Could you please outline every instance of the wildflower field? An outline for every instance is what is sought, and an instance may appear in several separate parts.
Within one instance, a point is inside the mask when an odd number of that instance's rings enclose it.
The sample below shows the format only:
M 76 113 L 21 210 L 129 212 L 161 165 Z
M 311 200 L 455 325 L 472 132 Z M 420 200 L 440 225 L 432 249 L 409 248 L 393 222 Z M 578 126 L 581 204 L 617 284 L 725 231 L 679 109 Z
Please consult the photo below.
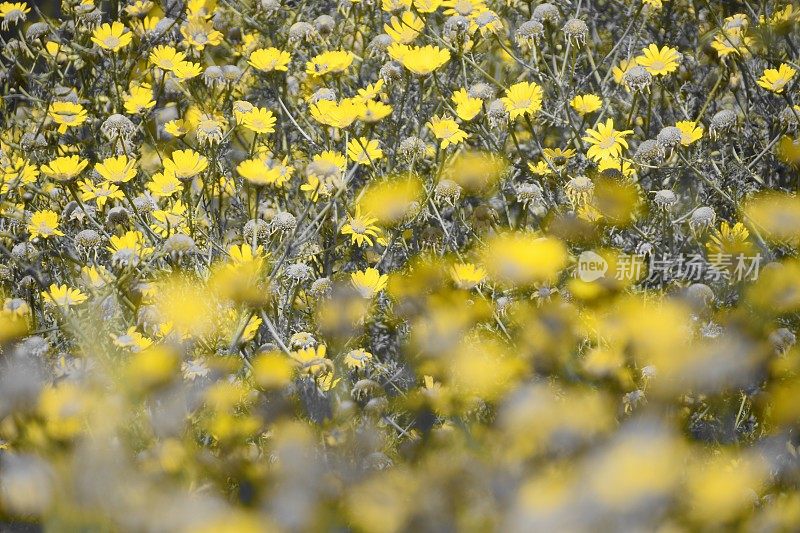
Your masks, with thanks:
M 800 531 L 800 257 L 800 3 L 779 0 L 181 0 L 26 0 L 0 4 L 0 531 L 163 532 L 438 531 Z

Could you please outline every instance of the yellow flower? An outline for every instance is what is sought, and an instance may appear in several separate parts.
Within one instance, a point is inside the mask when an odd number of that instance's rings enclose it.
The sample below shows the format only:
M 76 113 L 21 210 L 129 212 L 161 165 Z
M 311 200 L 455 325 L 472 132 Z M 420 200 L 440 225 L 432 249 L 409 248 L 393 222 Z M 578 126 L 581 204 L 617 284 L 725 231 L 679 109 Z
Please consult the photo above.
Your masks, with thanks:
M 521 82 L 510 86 L 506 91 L 506 95 L 502 100 L 509 114 L 509 118 L 513 120 L 520 116 L 527 114 L 534 114 L 540 110 L 542 106 L 542 99 L 543 93 L 541 88 L 537 83 Z
M 706 248 L 710 256 L 728 255 L 732 257 L 735 265 L 736 259 L 740 256 L 748 257 L 755 253 L 755 249 L 753 244 L 749 239 L 750 235 L 748 230 L 740 221 L 731 226 L 728 222 L 723 221 L 717 231 L 710 237 L 710 241 L 706 243 Z M 712 264 L 714 258 L 711 256 Z
M 567 264 L 568 256 L 566 247 L 560 240 L 549 237 L 538 237 L 534 234 L 515 232 L 494 236 L 488 241 L 482 255 L 482 261 L 492 279 L 513 286 L 526 286 L 538 282 L 553 281 Z
M 42 166 L 40 171 L 55 181 L 60 182 L 66 182 L 74 179 L 85 169 L 88 164 L 88 160 L 82 159 L 76 155 L 59 157 Z
M 131 43 L 133 35 L 121 22 L 115 21 L 112 23 L 107 23 L 100 26 L 95 29 L 91 38 L 96 45 L 105 50 L 109 50 L 113 52 L 117 52 Z
M 636 62 L 645 68 L 648 72 L 654 76 L 662 76 L 674 72 L 678 68 L 681 56 L 679 52 L 675 49 L 665 46 L 660 49 L 654 44 L 652 44 L 642 50 L 643 55 L 637 57 Z
M 183 188 L 182 184 L 173 173 L 165 169 L 165 171 L 154 174 L 150 182 L 147 183 L 147 188 L 155 198 L 169 197 L 181 192 Z
M 145 236 L 140 231 L 128 231 L 121 236 L 115 235 L 111 236 L 107 250 L 113 254 L 128 259 L 132 259 L 134 263 L 153 252 L 153 248 L 146 246 Z
M 310 110 L 312 118 L 322 124 L 337 128 L 348 128 L 366 109 L 366 105 L 361 99 L 355 98 L 345 98 L 339 102 L 335 102 L 327 100 L 322 100 L 312 105 Z
M 282 71 L 284 72 L 288 71 L 288 65 L 291 59 L 289 52 L 283 51 L 273 47 L 263 49 L 257 49 L 249 56 L 248 63 L 254 68 L 262 72 Z
M 156 103 L 153 99 L 152 87 L 148 84 L 131 85 L 130 92 L 123 96 L 124 106 L 127 113 L 134 115 L 142 113 L 154 107 Z
M 612 74 L 614 79 L 616 83 L 622 85 L 624 82 L 624 76 L 630 68 L 636 65 L 636 59 L 625 59 L 620 61 L 618 65 L 612 68 Z
M 426 125 L 431 128 L 435 137 L 440 140 L 440 147 L 444 149 L 451 145 L 455 145 L 460 143 L 464 140 L 469 137 L 469 134 L 460 129 L 458 124 L 453 118 L 434 116 Z
M 181 26 L 180 31 L 184 38 L 184 43 L 198 51 L 203 51 L 206 46 L 216 46 L 222 43 L 223 37 L 222 33 L 214 29 L 211 23 L 201 18 L 194 17 Z
M 681 131 L 681 144 L 684 146 L 688 146 L 692 144 L 696 141 L 702 138 L 704 130 L 702 125 L 697 125 L 696 121 L 690 121 L 680 121 L 676 123 L 676 127 Z
M 352 350 L 345 355 L 344 362 L 347 367 L 351 369 L 364 369 L 368 363 L 369 364 L 373 357 L 372 353 L 360 348 Z
M 110 334 L 115 346 L 135 352 L 139 352 L 149 347 L 153 344 L 152 340 L 145 337 L 136 330 L 136 326 L 130 326 L 124 334 L 118 335 Z
M 371 100 L 364 101 L 364 106 L 358 116 L 358 119 L 367 123 L 374 123 L 379 121 L 391 114 L 393 110 L 392 106 L 379 101 Z
M 418 76 L 425 76 L 440 68 L 450 60 L 450 52 L 446 49 L 442 49 L 438 47 L 429 45 L 422 47 L 412 47 L 398 43 L 393 43 L 387 50 L 390 57 L 399 62 L 407 69 Z
M 415 8 L 418 12 L 427 14 L 436 12 L 442 4 L 442 0 L 414 0 L 413 4 Z
M 377 82 L 370 84 L 366 87 L 362 89 L 358 89 L 358 95 L 362 100 L 366 102 L 370 100 L 374 100 L 380 98 L 385 98 L 386 95 L 383 91 L 384 83 L 384 79 L 379 79 Z
M 486 270 L 483 268 L 470 263 L 459 263 L 452 266 L 450 273 L 453 280 L 458 287 L 464 289 L 471 289 L 478 285 L 486 278 L 487 274 Z
M 175 77 L 180 81 L 185 81 L 194 78 L 201 74 L 203 69 L 199 63 L 194 63 L 190 61 L 180 61 L 175 66 L 172 71 Z
M 66 132 L 69 127 L 75 127 L 84 123 L 88 117 L 86 110 L 79 104 L 70 102 L 58 101 L 52 103 L 48 111 L 48 115 L 59 125 L 58 132 L 62 134 Z
M 585 95 L 578 95 L 573 98 L 570 103 L 572 107 L 579 115 L 583 116 L 598 110 L 602 107 L 602 99 L 594 94 L 587 94 Z
M 405 45 L 413 42 L 423 29 L 425 25 L 424 22 L 411 11 L 404 11 L 400 19 L 396 16 L 392 17 L 389 24 L 384 24 L 384 31 L 391 37 L 393 41 Z
M 12 160 L 7 160 L 4 162 L 0 158 L 0 194 L 5 194 L 12 188 L 16 188 L 34 183 L 39 175 L 39 171 L 36 166 L 20 157 L 17 157 Z
M 282 179 L 281 168 L 278 166 L 270 166 L 266 160 L 261 158 L 253 158 L 241 162 L 237 167 L 237 171 L 245 180 L 254 185 L 260 186 L 276 184 L 279 181 L 278 185 L 282 184 L 281 177 Z
M 170 158 L 164 160 L 163 163 L 166 171 L 170 171 L 180 180 L 187 180 L 192 178 L 204 171 L 208 166 L 208 161 L 206 157 L 191 149 L 177 150 L 172 153 Z
M 613 169 L 618 171 L 626 178 L 632 179 L 636 177 L 636 169 L 633 164 L 623 159 L 611 157 L 606 157 L 599 161 L 598 166 L 598 171 L 601 172 L 608 169 Z
M 614 129 L 613 118 L 608 118 L 605 123 L 599 123 L 596 129 L 586 129 L 586 136 L 582 139 L 591 145 L 586 156 L 595 161 L 599 161 L 608 157 L 618 158 L 622 153 L 623 148 L 627 149 L 628 145 L 624 137 L 633 133 L 633 130 L 628 130 L 618 131 Z
M 274 132 L 275 128 L 276 119 L 271 111 L 265 108 L 254 108 L 242 116 L 242 125 L 246 128 L 255 133 L 266 134 Z
M 377 140 L 369 140 L 365 137 L 360 138 L 355 138 L 349 141 L 347 149 L 348 156 L 352 161 L 365 166 L 370 166 L 373 162 L 383 158 L 383 153 Z
M 355 56 L 350 52 L 342 50 L 336 51 L 327 51 L 319 54 L 306 63 L 306 72 L 309 76 L 316 77 L 322 76 L 326 74 L 343 72 L 349 68 L 353 61 Z
M 750 37 L 742 34 L 739 30 L 735 31 L 724 31 L 716 35 L 711 45 L 717 52 L 721 60 L 729 55 L 734 54 L 744 56 L 749 55 L 749 50 L 754 45 L 754 40 Z
M 149 56 L 149 61 L 158 68 L 165 71 L 173 71 L 177 65 L 185 60 L 186 56 L 183 52 L 176 51 L 174 47 L 166 45 L 159 45 L 152 50 Z
M 167 122 L 164 126 L 165 131 L 169 134 L 175 137 L 181 137 L 187 134 L 189 130 L 188 124 L 185 120 L 179 119 L 174 119 Z
M 176 233 L 188 233 L 186 214 L 188 208 L 180 199 L 167 209 L 159 209 L 152 212 L 152 216 L 154 223 L 150 226 L 152 231 L 162 237 L 167 237 Z
M 70 288 L 66 285 L 58 285 L 53 282 L 48 289 L 40 294 L 46 303 L 60 307 L 64 307 L 68 308 L 82 303 L 87 300 L 87 296 L 77 289 Z
M 114 183 L 125 183 L 133 179 L 137 175 L 136 160 L 129 160 L 125 154 L 115 157 L 109 157 L 103 160 L 103 162 L 95 164 L 95 169 L 99 175 L 108 181 Z
M 382 231 L 375 223 L 377 219 L 362 212 L 359 206 L 356 207 L 355 215 L 350 217 L 349 221 L 344 225 L 340 231 L 342 235 L 350 235 L 352 243 L 360 247 L 366 243 L 369 247 L 373 245 L 373 238 L 375 238 L 379 244 L 386 244 L 385 240 L 381 237 Z
M 488 9 L 485 0 L 445 0 L 441 3 L 445 9 L 443 14 L 450 16 L 454 16 L 456 15 L 470 18 L 474 18 Z
M 31 239 L 39 237 L 45 238 L 53 236 L 63 236 L 64 234 L 58 229 L 59 223 L 59 218 L 57 213 L 51 210 L 41 210 L 33 213 L 27 228 Z
M 786 64 L 781 64 L 778 69 L 766 69 L 763 73 L 762 77 L 757 81 L 758 85 L 767 90 L 777 94 L 781 94 L 786 86 L 795 75 L 797 71 L 793 68 Z
M 481 110 L 484 102 L 479 98 L 470 97 L 466 89 L 462 88 L 455 92 L 452 97 L 453 102 L 456 107 L 456 113 L 459 118 L 466 121 L 471 121 Z
M 117 185 L 106 181 L 96 184 L 90 180 L 85 180 L 79 184 L 81 192 L 81 200 L 85 202 L 95 200 L 96 204 L 99 209 L 103 208 L 109 199 L 122 200 L 124 195 Z
M 0 16 L 3 20 L 1 27 L 5 31 L 9 30 L 9 25 L 25 21 L 30 10 L 24 2 L 19 2 L 15 3 L 11 2 L 2 2 L 0 5 Z
M 316 347 L 308 347 L 292 352 L 292 358 L 299 364 L 301 373 L 309 374 L 318 377 L 322 376 L 329 373 L 332 368 L 325 365 L 327 349 L 325 345 L 320 345 Z
M 351 273 L 351 284 L 361 297 L 366 299 L 370 299 L 385 288 L 388 281 L 388 275 L 381 275 L 377 269 L 370 267 L 363 271 L 359 271 Z

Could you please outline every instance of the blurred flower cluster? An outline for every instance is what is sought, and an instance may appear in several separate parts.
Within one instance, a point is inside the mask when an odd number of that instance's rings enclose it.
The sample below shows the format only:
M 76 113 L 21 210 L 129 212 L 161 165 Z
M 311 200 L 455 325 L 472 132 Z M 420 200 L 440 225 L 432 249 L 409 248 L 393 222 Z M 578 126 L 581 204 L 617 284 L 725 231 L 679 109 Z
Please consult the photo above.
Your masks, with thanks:
M 0 526 L 30 522 L 52 531 L 643 531 L 800 530 L 800 257 L 800 34 L 797 2 L 639 0 L 63 0 L 40 3 L 0 1 Z

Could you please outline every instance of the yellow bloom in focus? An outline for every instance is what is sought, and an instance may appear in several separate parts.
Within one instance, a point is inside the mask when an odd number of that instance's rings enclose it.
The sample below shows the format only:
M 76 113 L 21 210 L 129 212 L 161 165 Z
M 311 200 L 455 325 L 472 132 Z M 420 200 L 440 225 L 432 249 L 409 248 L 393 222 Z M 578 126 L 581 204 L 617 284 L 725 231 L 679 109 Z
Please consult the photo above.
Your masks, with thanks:
M 124 258 L 127 263 L 135 263 L 152 253 L 153 248 L 147 246 L 144 235 L 138 231 L 128 231 L 121 236 L 115 235 L 111 236 L 107 249 L 111 254 L 120 258 Z
M 485 0 L 444 0 L 441 5 L 445 8 L 444 15 L 452 16 L 456 15 L 471 18 L 475 18 L 475 17 L 488 9 Z
M 152 50 L 149 56 L 149 62 L 159 69 L 166 71 L 173 71 L 176 67 L 179 64 L 185 60 L 186 56 L 183 52 L 176 51 L 174 47 L 167 45 L 159 45 Z
M 740 221 L 731 226 L 728 222 L 723 221 L 718 229 L 714 233 L 706 244 L 706 248 L 710 256 L 717 255 L 728 255 L 732 257 L 735 265 L 737 257 L 741 256 L 748 257 L 755 253 L 755 249 L 753 243 L 749 240 L 750 235 L 748 230 Z
M 100 26 L 95 29 L 91 38 L 96 45 L 105 50 L 109 50 L 113 52 L 117 52 L 131 43 L 133 35 L 121 22 L 115 21 L 112 23 L 107 23 Z
M 388 24 L 384 24 L 384 31 L 391 37 L 394 42 L 407 45 L 414 41 L 423 29 L 425 25 L 424 22 L 411 11 L 404 11 L 401 17 L 393 16 Z
M 192 18 L 180 27 L 180 31 L 184 39 L 184 44 L 189 46 L 198 51 L 203 51 L 206 46 L 216 46 L 222 43 L 223 35 L 220 31 L 214 29 L 211 23 L 201 18 Z
M 242 125 L 254 133 L 265 134 L 271 133 L 275 131 L 275 127 L 276 119 L 273 113 L 269 110 L 265 108 L 254 108 L 242 116 Z
M 361 99 L 355 98 L 346 98 L 337 103 L 329 100 L 322 100 L 312 105 L 310 110 L 312 118 L 322 124 L 341 129 L 349 127 L 366 109 L 366 105 Z
M 458 263 L 452 266 L 450 273 L 453 280 L 458 287 L 464 289 L 472 289 L 482 282 L 486 278 L 487 274 L 485 269 L 470 263 Z
M 452 100 L 456 107 L 456 113 L 459 118 L 466 121 L 471 121 L 481 110 L 484 102 L 479 98 L 470 97 L 466 89 L 461 88 L 452 95 Z
M 363 108 L 358 115 L 358 119 L 367 123 L 376 123 L 392 113 L 393 109 L 391 105 L 379 101 L 371 100 L 365 100 Z
M 187 220 L 187 206 L 179 199 L 170 207 L 163 209 L 158 209 L 152 212 L 153 223 L 150 227 L 153 232 L 163 237 L 167 237 L 176 233 L 188 233 Z
M 509 114 L 509 118 L 513 120 L 520 116 L 527 114 L 534 114 L 541 109 L 543 92 L 540 86 L 536 83 L 520 82 L 508 88 L 505 96 L 502 100 Z
M 148 84 L 132 85 L 129 92 L 123 96 L 124 106 L 127 113 L 133 115 L 139 114 L 153 108 L 156 104 L 153 98 L 152 87 Z
M 172 153 L 170 158 L 164 160 L 163 163 L 166 171 L 170 171 L 180 180 L 187 180 L 192 178 L 204 171 L 208 166 L 208 161 L 206 157 L 191 149 L 177 150 Z
M 419 76 L 425 76 L 440 68 L 448 62 L 451 56 L 449 50 L 429 45 L 422 47 L 412 47 L 398 43 L 395 43 L 388 47 L 387 52 L 391 58 L 401 63 L 406 69 Z
M 360 348 L 352 350 L 345 355 L 344 362 L 347 367 L 351 369 L 363 369 L 369 364 L 373 357 L 372 353 Z
M 372 298 L 385 288 L 388 281 L 388 275 L 381 275 L 377 269 L 370 267 L 363 271 L 359 271 L 351 273 L 351 284 L 361 297 L 368 299 Z
M 186 81 L 200 75 L 203 70 L 200 64 L 189 61 L 181 61 L 173 68 L 172 72 L 178 81 Z
M 94 200 L 98 208 L 101 209 L 105 206 L 106 202 L 111 199 L 116 200 L 122 200 L 125 196 L 116 184 L 104 181 L 97 184 L 90 180 L 85 180 L 79 184 L 81 192 L 81 200 L 85 202 Z
M 605 123 L 599 123 L 596 129 L 586 129 L 586 135 L 583 140 L 591 145 L 587 152 L 587 156 L 594 161 L 599 161 L 608 157 L 619 158 L 622 153 L 623 148 L 627 149 L 628 145 L 624 137 L 632 134 L 633 130 L 627 130 L 619 131 L 614 129 L 614 123 L 612 118 L 608 118 Z
M 654 76 L 662 76 L 674 72 L 678 68 L 681 56 L 679 52 L 675 49 L 665 46 L 660 49 L 654 44 L 652 44 L 643 49 L 643 55 L 637 57 L 636 62 L 645 68 L 648 72 Z
M 355 213 L 343 227 L 340 232 L 343 235 L 350 235 L 352 243 L 360 247 L 367 243 L 368 247 L 373 245 L 373 238 L 380 244 L 387 244 L 382 237 L 382 231 L 375 223 L 377 219 L 362 212 L 357 205 Z
M 383 153 L 377 140 L 369 140 L 365 137 L 355 138 L 349 141 L 347 148 L 348 157 L 356 163 L 366 166 L 370 166 L 374 162 L 382 158 Z
M 453 118 L 434 116 L 427 124 L 431 129 L 435 137 L 440 140 L 440 147 L 444 149 L 451 145 L 455 145 L 460 143 L 469 137 L 469 134 L 460 129 L 458 124 Z
M 66 156 L 58 157 L 45 165 L 42 165 L 41 170 L 45 175 L 57 182 L 67 182 L 74 179 L 85 169 L 88 164 L 87 160 L 83 159 L 76 155 Z
M 598 110 L 602 107 L 602 99 L 594 94 L 587 94 L 585 95 L 578 95 L 573 98 L 570 103 L 571 107 L 580 115 L 583 116 Z
M 761 77 L 757 81 L 758 85 L 767 90 L 777 94 L 781 94 L 786 86 L 795 75 L 797 71 L 795 69 L 784 63 L 777 69 L 766 69 Z
M 174 119 L 167 122 L 164 126 L 164 130 L 169 134 L 175 137 L 181 137 L 187 134 L 189 130 L 188 125 L 186 121 L 181 119 Z
M 59 218 L 57 213 L 51 210 L 41 210 L 33 213 L 27 228 L 31 239 L 39 237 L 45 238 L 53 236 L 63 236 L 64 234 L 58 229 L 59 223 Z
M 342 50 L 336 51 L 327 51 L 319 54 L 306 63 L 306 73 L 310 76 L 317 77 L 332 73 L 338 73 L 343 72 L 349 68 L 353 61 L 355 56 L 350 52 Z
M 263 49 L 257 49 L 249 56 L 248 63 L 254 68 L 262 72 L 282 71 L 284 72 L 288 71 L 288 65 L 291 59 L 289 52 L 283 51 L 273 47 Z
M 556 279 L 563 268 L 567 265 L 568 257 L 567 248 L 560 240 L 549 237 L 539 237 L 529 233 L 513 232 L 494 236 L 487 242 L 482 254 L 482 263 L 493 280 L 512 286 L 528 286 L 538 282 L 551 282 Z
M 327 366 L 326 361 L 327 346 L 323 345 L 317 345 L 319 346 L 303 348 L 292 352 L 292 358 L 299 364 L 301 373 L 303 373 L 319 377 L 330 372 L 332 367 Z
M 70 288 L 66 285 L 59 285 L 52 283 L 48 290 L 42 292 L 41 295 L 45 303 L 60 307 L 64 307 L 68 308 L 82 303 L 87 300 L 87 296 L 77 289 Z
M 689 146 L 701 138 L 702 138 L 704 130 L 702 125 L 697 125 L 696 121 L 690 121 L 678 121 L 675 126 L 681 131 L 681 144 L 684 146 Z
M 47 114 L 52 118 L 55 123 L 59 125 L 58 132 L 62 134 L 66 132 L 69 127 L 75 127 L 81 125 L 87 120 L 88 116 L 86 111 L 82 105 L 75 103 L 62 101 L 52 102 Z
M 95 169 L 99 175 L 109 182 L 116 183 L 125 183 L 131 180 L 137 175 L 137 171 L 136 167 L 137 163 L 135 160 L 129 160 L 125 154 L 115 157 L 109 157 L 103 160 L 103 162 L 95 164 Z
M 160 172 L 153 175 L 151 181 L 147 183 L 147 188 L 154 197 L 158 198 L 169 197 L 181 192 L 183 190 L 183 186 L 173 173 L 165 170 L 164 172 Z

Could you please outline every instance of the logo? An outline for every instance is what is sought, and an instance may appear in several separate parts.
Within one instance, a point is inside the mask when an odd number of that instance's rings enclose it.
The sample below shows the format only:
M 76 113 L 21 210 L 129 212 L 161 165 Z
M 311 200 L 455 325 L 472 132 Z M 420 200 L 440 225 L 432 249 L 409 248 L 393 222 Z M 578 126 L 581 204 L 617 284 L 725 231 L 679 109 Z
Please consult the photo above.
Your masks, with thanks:
M 608 263 L 603 257 L 593 251 L 583 251 L 578 258 L 577 271 L 577 277 L 584 282 L 592 282 L 604 276 L 608 270 Z

